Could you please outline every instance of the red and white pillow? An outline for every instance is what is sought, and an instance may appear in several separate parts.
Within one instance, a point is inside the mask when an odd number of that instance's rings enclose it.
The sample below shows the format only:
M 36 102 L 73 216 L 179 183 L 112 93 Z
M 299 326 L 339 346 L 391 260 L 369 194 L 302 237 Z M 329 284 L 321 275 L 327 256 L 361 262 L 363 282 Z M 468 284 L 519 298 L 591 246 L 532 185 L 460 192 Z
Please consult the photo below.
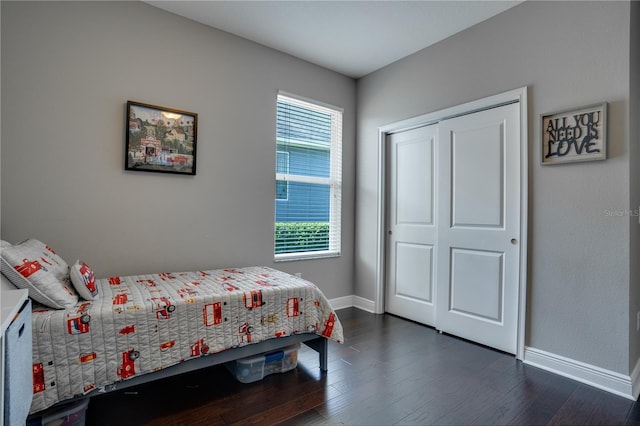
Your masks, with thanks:
M 70 267 L 70 278 L 73 285 L 80 296 L 86 300 L 94 300 L 98 295 L 98 291 L 95 280 L 95 276 L 93 270 L 84 262 L 78 260 Z
M 29 296 L 36 301 L 52 308 L 60 309 L 78 304 L 78 297 L 70 281 L 68 264 L 49 246 L 36 239 L 29 239 L 15 245 L 2 244 L 0 268 L 2 272 L 16 287 L 29 290 Z

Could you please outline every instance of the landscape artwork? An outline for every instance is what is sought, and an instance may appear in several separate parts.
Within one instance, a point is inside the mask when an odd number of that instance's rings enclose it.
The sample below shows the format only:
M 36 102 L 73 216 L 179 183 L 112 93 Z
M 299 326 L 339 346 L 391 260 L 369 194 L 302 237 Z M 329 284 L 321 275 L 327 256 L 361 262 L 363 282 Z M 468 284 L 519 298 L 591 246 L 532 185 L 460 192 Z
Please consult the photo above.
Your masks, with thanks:
M 125 170 L 195 175 L 196 169 L 197 114 L 175 109 L 128 101 L 127 106 L 127 125 Z

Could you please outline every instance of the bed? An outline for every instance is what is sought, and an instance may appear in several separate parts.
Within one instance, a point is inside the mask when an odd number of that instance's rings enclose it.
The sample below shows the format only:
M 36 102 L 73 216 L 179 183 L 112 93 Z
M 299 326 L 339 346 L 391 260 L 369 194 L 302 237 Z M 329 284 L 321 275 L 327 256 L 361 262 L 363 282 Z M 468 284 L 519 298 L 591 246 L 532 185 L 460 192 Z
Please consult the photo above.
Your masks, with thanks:
M 30 412 L 35 413 L 68 399 L 116 390 L 165 377 L 269 351 L 302 342 L 318 351 L 321 369 L 327 370 L 327 339 L 343 342 L 342 325 L 326 298 L 314 283 L 265 266 L 131 276 L 116 276 L 96 280 L 84 262 L 77 262 L 70 268 L 72 285 L 66 285 L 64 291 L 72 297 L 61 302 L 63 309 L 43 305 L 41 294 L 35 293 L 32 321 L 33 345 L 33 400 Z M 37 256 L 25 257 L 20 253 L 11 260 L 4 246 L 2 256 L 2 272 L 15 284 L 23 278 L 33 279 L 35 272 L 25 275 L 34 266 L 24 266 L 36 261 L 52 275 L 59 261 L 43 250 L 51 250 L 44 244 Z M 57 297 L 67 298 L 58 290 Z M 60 276 L 64 277 L 62 264 Z M 40 290 L 47 286 L 37 285 Z

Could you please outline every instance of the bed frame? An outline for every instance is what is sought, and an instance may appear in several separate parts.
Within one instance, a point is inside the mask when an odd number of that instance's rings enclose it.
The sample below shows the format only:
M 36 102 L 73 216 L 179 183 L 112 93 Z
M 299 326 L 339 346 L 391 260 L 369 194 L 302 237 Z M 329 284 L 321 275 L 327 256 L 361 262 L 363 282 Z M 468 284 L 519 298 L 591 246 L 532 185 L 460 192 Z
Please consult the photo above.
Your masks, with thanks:
M 318 352 L 321 371 L 327 372 L 328 346 L 328 340 L 313 333 L 304 333 L 267 340 L 257 343 L 237 348 L 230 349 L 214 354 L 198 357 L 163 369 L 158 371 L 137 376 L 98 388 L 84 395 L 73 399 L 85 398 L 123 389 L 153 381 L 236 360 L 257 355 L 263 353 L 273 351 L 298 343 L 302 343 Z M 63 404 L 70 401 L 66 400 L 58 404 Z
M 241 359 L 276 351 L 301 343 L 318 352 L 320 370 L 325 373 L 328 368 L 328 339 L 342 343 L 342 328 L 325 296 L 312 284 L 295 278 L 283 272 L 266 267 L 249 267 L 237 269 L 213 270 L 204 275 L 211 275 L 204 287 L 211 288 L 211 292 L 203 292 L 202 302 L 216 301 L 224 294 L 227 310 L 239 309 L 243 312 L 267 304 L 262 298 L 262 290 L 256 290 L 263 286 L 275 285 L 271 281 L 281 280 L 278 285 L 288 291 L 287 298 L 278 297 L 276 304 L 275 290 L 268 292 L 271 298 L 268 303 L 273 303 L 273 312 L 280 313 L 287 322 L 281 325 L 276 320 L 279 315 L 273 314 L 278 333 L 268 332 L 268 339 L 255 343 L 249 343 L 250 338 L 244 338 L 243 327 L 249 330 L 249 323 L 245 321 L 238 329 L 237 338 L 230 340 L 231 344 L 240 345 L 226 349 L 206 350 L 207 354 L 199 356 L 201 351 L 194 351 L 194 345 L 202 345 L 203 340 L 191 345 L 191 357 L 186 351 L 181 357 L 152 362 L 136 373 L 132 362 L 139 357 L 139 352 L 132 349 L 128 340 L 124 347 L 128 348 L 123 354 L 123 364 L 105 378 L 94 376 L 96 367 L 82 377 L 75 356 L 79 356 L 81 365 L 86 359 L 82 354 L 92 342 L 85 338 L 87 344 L 80 348 L 76 343 L 81 341 L 67 335 L 89 333 L 89 326 L 82 327 L 83 316 L 79 314 L 86 311 L 87 315 L 95 313 L 94 319 L 105 318 L 106 324 L 113 322 L 113 312 L 121 313 L 125 308 L 111 306 L 122 304 L 120 287 L 113 288 L 123 282 L 113 283 L 101 280 L 99 284 L 104 293 L 100 302 L 91 308 L 91 303 L 73 306 L 70 311 L 60 311 L 39 310 L 33 317 L 33 323 L 42 329 L 40 333 L 50 337 L 42 341 L 38 340 L 38 347 L 34 349 L 33 361 L 43 366 L 51 365 L 51 380 L 60 381 L 59 387 L 46 389 L 31 405 L 31 410 L 36 410 L 40 413 L 62 404 L 125 389 Z M 123 288 L 127 289 L 143 281 L 145 285 L 130 300 L 147 308 L 157 311 L 151 319 L 168 319 L 169 313 L 174 311 L 178 305 L 188 303 L 177 289 L 188 289 L 189 280 L 199 279 L 200 274 L 191 272 L 180 278 L 171 278 L 176 281 L 154 290 L 168 295 L 162 298 L 155 297 L 146 286 L 148 279 L 141 279 L 137 276 L 126 277 Z M 199 333 L 205 333 L 204 327 L 228 321 L 221 310 L 221 301 L 204 305 L 202 319 L 193 323 Z M 60 363 L 54 364 L 51 360 L 58 352 L 58 346 L 53 347 L 53 333 L 61 327 L 52 327 L 48 324 L 63 319 L 62 336 L 73 348 L 73 354 L 69 355 L 71 349 L 60 348 Z M 111 355 L 107 349 L 108 337 L 99 334 L 95 353 L 102 354 L 99 367 L 110 365 Z M 246 274 L 236 287 L 215 287 L 226 279 L 235 279 L 242 274 Z M 299 302 L 303 296 L 306 311 L 313 310 L 314 314 L 300 315 Z M 120 330 L 120 335 L 134 332 L 133 325 Z M 224 332 L 224 327 L 209 332 L 214 338 Z M 71 363 L 76 370 L 73 377 L 65 362 Z M 179 294 L 180 298 L 174 303 L 167 298 Z M 166 339 L 172 348 L 175 341 L 168 341 L 175 335 L 168 335 Z M 291 316 L 300 317 L 296 320 L 287 320 Z M 88 356 L 90 362 L 99 356 Z M 141 344 L 141 351 L 148 346 Z M 117 329 L 114 324 L 108 330 Z M 244 317 L 239 316 L 238 325 Z M 259 317 L 265 322 L 268 317 Z M 157 286 L 155 282 L 147 287 Z M 292 295 L 302 295 L 294 299 Z M 85 383 L 84 376 L 90 379 Z M 134 317 L 128 321 L 134 323 Z M 123 374 L 125 367 L 128 374 Z M 232 291 L 233 297 L 227 295 Z M 207 311 L 206 306 L 213 307 Z M 302 332 L 291 332 L 296 329 Z

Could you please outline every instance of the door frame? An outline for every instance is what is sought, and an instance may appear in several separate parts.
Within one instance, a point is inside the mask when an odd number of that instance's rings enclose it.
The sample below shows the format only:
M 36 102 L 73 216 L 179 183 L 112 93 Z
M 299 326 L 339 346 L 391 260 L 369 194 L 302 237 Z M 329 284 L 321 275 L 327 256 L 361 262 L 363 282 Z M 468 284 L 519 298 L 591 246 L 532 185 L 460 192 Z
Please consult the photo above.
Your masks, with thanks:
M 528 223 L 528 121 L 527 85 L 517 89 L 418 116 L 383 126 L 378 128 L 378 155 L 377 248 L 374 313 L 381 314 L 385 312 L 386 266 L 386 223 L 387 187 L 386 146 L 387 136 L 391 134 L 438 123 L 443 120 L 517 102 L 520 107 L 520 141 L 521 145 L 520 170 L 520 257 L 520 269 L 518 291 L 518 307 L 517 342 L 516 359 L 524 360 L 527 281 L 527 253 L 528 241 L 527 237 Z

